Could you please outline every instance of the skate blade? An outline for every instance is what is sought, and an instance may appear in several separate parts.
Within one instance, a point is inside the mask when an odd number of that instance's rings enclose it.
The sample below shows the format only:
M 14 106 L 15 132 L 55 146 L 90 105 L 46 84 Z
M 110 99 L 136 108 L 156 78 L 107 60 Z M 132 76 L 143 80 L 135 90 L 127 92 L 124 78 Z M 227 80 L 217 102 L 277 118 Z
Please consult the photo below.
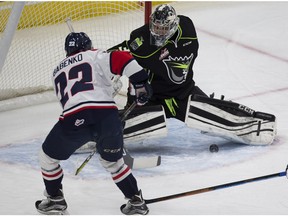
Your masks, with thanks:
M 37 210 L 39 213 L 46 215 L 69 215 L 71 214 L 67 211 L 69 210 L 59 211 L 55 211 L 45 212 Z

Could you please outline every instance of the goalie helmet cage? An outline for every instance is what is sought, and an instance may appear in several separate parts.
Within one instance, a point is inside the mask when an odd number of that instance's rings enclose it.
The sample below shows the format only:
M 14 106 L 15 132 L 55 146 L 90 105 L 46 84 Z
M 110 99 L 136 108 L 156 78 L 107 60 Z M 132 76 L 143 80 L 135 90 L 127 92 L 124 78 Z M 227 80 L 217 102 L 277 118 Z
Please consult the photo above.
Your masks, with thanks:
M 11 109 L 16 107 L 3 108 L 3 102 L 8 100 L 10 101 L 21 101 L 18 107 L 25 106 L 23 102 L 28 104 L 41 103 L 40 101 L 55 100 L 53 89 L 51 82 L 51 74 L 53 69 L 59 61 L 65 57 L 64 44 L 65 38 L 70 31 L 65 21 L 68 17 L 71 19 L 73 27 L 77 33 L 82 31 L 88 34 L 92 41 L 94 48 L 107 49 L 119 43 L 128 38 L 132 30 L 148 22 L 152 6 L 152 2 L 148 1 L 143 2 L 137 1 L 78 1 L 20 2 L 15 2 L 0 2 L 0 79 L 0 110 Z M 27 97 L 28 94 L 30 99 L 24 98 L 22 102 L 20 98 Z M 48 97 L 44 95 L 48 92 Z

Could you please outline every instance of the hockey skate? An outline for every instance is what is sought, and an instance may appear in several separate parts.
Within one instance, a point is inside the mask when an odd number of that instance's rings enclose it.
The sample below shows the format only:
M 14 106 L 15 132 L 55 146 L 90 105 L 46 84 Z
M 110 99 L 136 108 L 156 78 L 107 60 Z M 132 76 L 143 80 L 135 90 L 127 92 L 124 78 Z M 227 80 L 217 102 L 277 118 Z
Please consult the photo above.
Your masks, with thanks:
M 57 196 L 53 197 L 50 196 L 46 193 L 43 194 L 47 197 L 47 199 L 39 200 L 35 202 L 35 206 L 38 212 L 42 214 L 49 215 L 63 215 L 67 214 L 66 208 L 67 210 L 67 204 L 64 198 L 63 193 L 62 191 L 59 191 L 59 193 Z
M 145 203 L 144 199 L 143 199 L 141 190 L 139 190 L 138 194 L 134 195 L 127 203 L 128 204 L 123 204 L 120 209 L 123 214 L 128 215 L 138 214 L 145 215 L 149 213 L 149 209 Z

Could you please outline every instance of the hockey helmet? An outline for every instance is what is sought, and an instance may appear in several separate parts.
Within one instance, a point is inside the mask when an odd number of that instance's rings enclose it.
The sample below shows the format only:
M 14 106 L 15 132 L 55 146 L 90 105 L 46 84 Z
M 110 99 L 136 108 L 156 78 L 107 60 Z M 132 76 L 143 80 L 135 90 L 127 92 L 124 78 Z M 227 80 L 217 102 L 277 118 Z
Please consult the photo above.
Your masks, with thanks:
M 82 32 L 76 33 L 77 32 L 73 32 L 68 34 L 65 40 L 65 47 L 66 55 L 67 57 L 72 55 L 78 52 L 88 50 L 92 48 L 92 43 L 90 39 L 86 33 Z
M 172 37 L 177 30 L 179 23 L 179 17 L 177 17 L 175 9 L 171 6 L 167 4 L 164 4 L 157 6 L 153 13 L 150 16 L 149 26 L 150 30 L 150 41 L 151 45 L 162 46 L 168 39 Z

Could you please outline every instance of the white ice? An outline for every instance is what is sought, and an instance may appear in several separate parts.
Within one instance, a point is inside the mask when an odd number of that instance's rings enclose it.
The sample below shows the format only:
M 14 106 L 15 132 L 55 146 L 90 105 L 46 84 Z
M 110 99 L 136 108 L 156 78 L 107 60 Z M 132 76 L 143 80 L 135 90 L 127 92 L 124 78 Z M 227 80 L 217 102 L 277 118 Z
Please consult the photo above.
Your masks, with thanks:
M 208 94 L 215 92 L 217 98 L 224 94 L 227 100 L 233 100 L 256 110 L 275 114 L 278 121 L 278 134 L 274 143 L 269 146 L 250 146 L 226 142 L 220 138 L 206 136 L 186 127 L 183 123 L 173 119 L 168 120 L 168 137 L 151 140 L 146 140 L 142 143 L 129 144 L 128 148 L 134 157 L 145 157 L 161 155 L 163 160 L 161 166 L 149 169 L 133 170 L 135 175 L 146 199 L 154 198 L 266 175 L 285 171 L 288 160 L 287 110 L 288 104 L 288 23 L 288 2 L 198 2 L 197 4 L 189 2 L 178 2 L 173 4 L 178 13 L 189 16 L 196 26 L 200 45 L 199 54 L 194 67 L 196 83 Z M 47 103 L 8 111 L 0 112 L 0 214 L 32 215 L 37 214 L 34 205 L 36 200 L 44 198 L 42 194 L 44 187 L 38 163 L 37 154 L 43 140 L 56 121 L 61 111 L 58 102 Z M 233 187 L 156 203 L 149 205 L 152 215 L 260 215 L 288 215 L 288 182 L 286 177 L 277 177 L 263 181 L 253 182 Z M 63 163 L 65 175 L 63 181 L 65 194 L 70 214 L 80 215 L 121 215 L 119 208 L 126 200 L 110 178 L 110 174 L 101 167 L 97 157 L 93 157 L 89 163 L 78 176 L 74 175 L 75 170 L 88 155 L 79 153 Z M 209 153 L 208 146 L 218 142 L 220 149 L 218 153 Z M 124 103 L 124 98 L 118 98 L 119 103 Z

